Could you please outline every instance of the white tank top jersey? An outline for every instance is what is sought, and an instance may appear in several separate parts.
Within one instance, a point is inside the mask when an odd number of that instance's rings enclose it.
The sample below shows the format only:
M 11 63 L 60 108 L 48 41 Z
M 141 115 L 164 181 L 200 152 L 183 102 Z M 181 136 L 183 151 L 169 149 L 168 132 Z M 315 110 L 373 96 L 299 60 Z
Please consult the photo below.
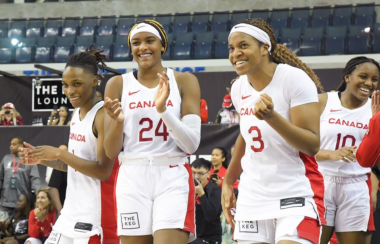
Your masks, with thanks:
M 60 215 L 53 229 L 70 238 L 86 238 L 101 233 L 101 194 L 100 181 L 85 175 L 68 166 L 67 175 L 67 186 L 65 203 Z M 104 101 L 98 101 L 86 115 L 84 119 L 80 121 L 79 113 L 79 109 L 75 110 L 71 121 L 68 151 L 81 158 L 94 161 L 97 160 L 97 139 L 93 132 L 93 126 L 96 114 L 103 106 Z M 92 231 L 87 231 L 80 229 L 84 227 L 76 227 L 76 223 L 86 223 L 92 225 Z M 111 192 L 109 197 L 113 197 Z
M 152 88 L 148 88 L 142 85 L 135 77 L 132 71 L 122 75 L 123 81 L 123 89 L 121 102 L 122 106 L 122 110 L 125 116 L 124 127 L 124 136 L 123 151 L 119 155 L 129 159 L 143 159 L 149 157 L 186 157 L 186 155 L 176 144 L 170 135 L 168 130 L 156 109 L 154 101 L 154 97 L 158 87 Z M 170 94 L 167 100 L 166 108 L 177 117 L 181 119 L 181 98 L 177 83 L 172 69 L 167 68 L 167 74 L 169 78 Z
M 257 119 L 254 114 L 254 105 L 259 99 L 260 94 L 266 93 L 272 98 L 274 105 L 274 110 L 289 122 L 291 108 L 301 105 L 318 102 L 318 98 L 316 86 L 303 70 L 284 64 L 279 64 L 270 83 L 260 92 L 256 91 L 250 84 L 246 75 L 241 76 L 232 84 L 231 95 L 233 103 L 240 115 L 240 132 L 246 143 L 245 154 L 241 161 L 243 172 L 240 179 L 239 194 L 235 219 L 241 221 L 272 219 L 293 215 L 301 215 L 313 218 L 317 215 L 321 223 L 324 223 L 324 204 L 323 200 L 324 190 L 323 178 L 314 157 L 310 157 L 301 153 L 285 141 L 266 121 Z M 305 200 L 313 205 L 315 211 L 305 210 Z
M 320 118 L 320 132 L 321 142 L 320 149 L 331 150 L 336 150 L 345 146 L 359 146 L 365 134 L 368 130 L 368 125 L 372 116 L 371 107 L 371 98 L 362 106 L 356 109 L 350 110 L 342 106 L 337 92 L 329 92 L 326 106 Z M 353 162 L 347 163 L 342 160 L 337 161 L 327 160 L 318 162 L 320 171 L 324 174 L 328 175 L 345 177 L 363 175 L 371 172 L 370 168 L 361 167 L 358 162 Z

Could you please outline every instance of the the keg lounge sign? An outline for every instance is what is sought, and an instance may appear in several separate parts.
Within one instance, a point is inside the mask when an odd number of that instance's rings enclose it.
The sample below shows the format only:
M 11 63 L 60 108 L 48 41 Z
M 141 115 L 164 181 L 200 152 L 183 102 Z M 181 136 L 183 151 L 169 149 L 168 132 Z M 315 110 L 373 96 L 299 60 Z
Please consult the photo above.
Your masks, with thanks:
M 69 100 L 63 92 L 61 78 L 54 78 L 50 79 L 33 79 L 33 87 L 32 92 L 33 90 L 32 101 L 32 111 L 51 111 L 55 105 L 59 108 L 59 107 L 63 105 L 73 109 L 73 108 Z

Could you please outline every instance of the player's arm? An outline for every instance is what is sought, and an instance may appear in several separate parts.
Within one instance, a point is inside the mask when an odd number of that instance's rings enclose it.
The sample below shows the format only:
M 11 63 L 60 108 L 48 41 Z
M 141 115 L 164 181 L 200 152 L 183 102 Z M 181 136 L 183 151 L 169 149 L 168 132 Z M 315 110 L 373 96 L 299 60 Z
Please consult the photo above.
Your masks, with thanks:
M 200 142 L 200 130 L 201 126 L 200 111 L 199 101 L 200 103 L 200 89 L 198 81 L 196 77 L 189 73 L 184 73 L 174 72 L 182 100 L 181 105 L 181 119 L 177 118 L 176 116 L 166 109 L 166 106 L 158 106 L 158 104 L 162 105 L 162 102 L 167 100 L 170 92 L 168 78 L 165 72 L 160 76 L 161 84 L 155 97 L 156 105 L 157 110 L 168 129 L 171 136 L 179 148 L 186 153 L 191 154 L 197 150 Z
M 104 107 L 106 111 L 104 115 L 104 129 L 105 133 L 104 140 L 104 145 L 106 156 L 114 161 L 122 149 L 123 140 L 124 117 L 121 111 L 122 110 L 120 101 L 122 96 L 123 84 L 123 80 L 121 76 L 112 77 L 107 83 L 105 90 L 105 100 Z
M 377 112 L 372 118 L 369 123 L 369 130 L 363 139 L 356 153 L 357 160 L 362 167 L 372 167 L 376 164 L 380 163 L 380 112 Z
M 293 147 L 298 150 L 310 156 L 314 155 L 318 152 L 320 143 L 319 130 L 319 126 L 320 122 L 319 118 L 318 103 L 314 102 L 297 106 L 290 108 L 290 121 L 287 120 L 275 111 L 270 118 L 266 119 L 266 122 L 285 140 Z
M 49 161 L 52 162 L 51 160 L 56 160 L 57 164 L 54 166 L 60 165 L 62 162 L 70 166 L 76 170 L 90 177 L 95 178 L 101 180 L 107 180 L 112 172 L 113 165 L 113 161 L 108 158 L 105 153 L 103 145 L 104 135 L 104 109 L 100 109 L 97 114 L 95 118 L 95 127 L 98 139 L 97 140 L 97 161 L 93 161 L 84 159 L 77 156 L 69 152 L 61 149 L 49 146 L 40 146 L 34 147 L 31 145 L 26 143 L 25 145 L 29 148 L 29 151 L 24 151 L 20 158 L 23 161 L 28 165 L 41 163 L 49 167 L 52 163 L 51 162 L 49 166 Z M 58 169 L 58 166 L 53 168 Z

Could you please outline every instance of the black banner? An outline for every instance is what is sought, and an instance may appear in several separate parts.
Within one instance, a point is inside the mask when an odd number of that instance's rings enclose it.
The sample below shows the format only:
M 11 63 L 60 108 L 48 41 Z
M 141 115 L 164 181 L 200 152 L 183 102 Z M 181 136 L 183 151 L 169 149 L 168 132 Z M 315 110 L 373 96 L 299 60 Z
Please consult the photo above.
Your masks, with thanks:
M 32 111 L 51 111 L 54 106 L 60 107 L 61 106 L 66 106 L 70 108 L 70 110 L 73 108 L 69 100 L 66 96 L 63 91 L 62 83 L 60 78 L 46 79 L 41 80 L 33 81 L 32 96 Z

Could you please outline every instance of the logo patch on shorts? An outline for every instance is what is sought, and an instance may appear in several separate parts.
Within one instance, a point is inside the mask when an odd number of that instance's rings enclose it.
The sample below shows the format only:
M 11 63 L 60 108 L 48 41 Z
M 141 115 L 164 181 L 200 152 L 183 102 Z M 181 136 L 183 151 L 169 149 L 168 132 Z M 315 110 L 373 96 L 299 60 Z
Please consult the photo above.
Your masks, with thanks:
M 258 221 L 238 221 L 239 231 L 239 232 L 246 233 L 258 233 Z
M 61 237 L 61 234 L 56 231 L 52 231 L 49 236 L 47 240 L 44 242 L 47 244 L 58 244 Z
M 132 213 L 121 213 L 120 215 L 122 227 L 122 229 L 136 229 L 140 228 L 139 220 L 137 211 Z

